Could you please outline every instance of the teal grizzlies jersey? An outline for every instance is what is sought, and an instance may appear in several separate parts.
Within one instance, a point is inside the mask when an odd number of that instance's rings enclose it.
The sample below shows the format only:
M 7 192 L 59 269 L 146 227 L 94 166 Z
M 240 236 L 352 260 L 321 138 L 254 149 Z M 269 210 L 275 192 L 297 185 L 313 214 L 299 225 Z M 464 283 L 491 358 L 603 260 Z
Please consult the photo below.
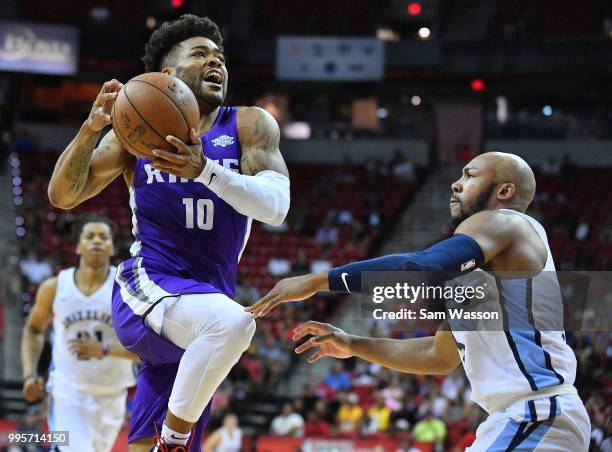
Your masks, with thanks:
M 490 292 L 497 298 L 501 319 L 500 328 L 495 331 L 460 331 L 450 323 L 466 374 L 471 384 L 472 400 L 491 413 L 504 408 L 519 400 L 528 400 L 549 395 L 575 393 L 574 383 L 576 371 L 576 359 L 572 350 L 566 343 L 562 325 L 563 305 L 560 288 L 555 273 L 555 267 L 544 228 L 534 219 L 524 214 L 508 210 L 504 210 L 520 216 L 531 224 L 546 246 L 547 258 L 543 272 L 531 279 L 506 279 L 478 271 L 488 279 Z

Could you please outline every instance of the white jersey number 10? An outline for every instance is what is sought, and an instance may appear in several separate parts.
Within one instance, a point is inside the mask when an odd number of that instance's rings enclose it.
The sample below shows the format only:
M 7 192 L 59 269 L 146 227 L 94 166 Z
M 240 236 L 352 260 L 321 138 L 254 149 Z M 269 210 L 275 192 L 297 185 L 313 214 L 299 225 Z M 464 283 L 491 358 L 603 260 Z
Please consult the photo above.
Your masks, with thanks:
M 182 201 L 186 209 L 186 229 L 193 229 L 197 224 L 197 228 L 204 230 L 211 230 L 213 226 L 214 212 L 214 204 L 212 200 L 208 199 L 197 199 L 195 203 L 195 210 L 194 207 L 194 198 L 183 198 Z M 194 221 L 194 216 L 195 218 L 195 224 Z

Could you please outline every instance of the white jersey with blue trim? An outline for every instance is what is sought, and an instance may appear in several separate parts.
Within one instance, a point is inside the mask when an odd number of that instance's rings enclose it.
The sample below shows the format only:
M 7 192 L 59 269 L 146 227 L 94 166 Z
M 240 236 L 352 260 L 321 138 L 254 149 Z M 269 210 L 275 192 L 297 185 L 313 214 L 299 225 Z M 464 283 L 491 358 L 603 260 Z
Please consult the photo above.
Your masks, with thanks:
M 113 328 L 111 309 L 113 284 L 116 271 L 115 267 L 111 266 L 106 280 L 95 292 L 87 296 L 78 289 L 74 281 L 75 267 L 60 271 L 57 277 L 56 293 L 53 302 L 52 359 L 48 389 L 53 391 L 55 386 L 67 385 L 88 393 L 98 395 L 106 395 L 120 393 L 129 387 L 135 385 L 135 380 L 132 361 L 128 359 L 108 356 L 101 359 L 79 359 L 69 351 L 69 341 L 78 338 L 93 338 L 106 345 L 120 344 Z
M 546 246 L 547 258 L 543 271 L 531 279 L 511 279 L 480 272 L 492 281 L 488 290 L 499 302 L 499 309 L 503 323 L 496 331 L 461 331 L 451 327 L 465 371 L 472 388 L 471 399 L 491 414 L 522 400 L 529 400 L 549 395 L 576 393 L 574 383 L 576 371 L 576 358 L 573 351 L 566 343 L 563 328 L 563 302 L 560 288 L 555 272 L 555 267 L 545 230 L 539 222 L 525 214 L 502 208 L 504 212 L 516 214 L 529 221 Z

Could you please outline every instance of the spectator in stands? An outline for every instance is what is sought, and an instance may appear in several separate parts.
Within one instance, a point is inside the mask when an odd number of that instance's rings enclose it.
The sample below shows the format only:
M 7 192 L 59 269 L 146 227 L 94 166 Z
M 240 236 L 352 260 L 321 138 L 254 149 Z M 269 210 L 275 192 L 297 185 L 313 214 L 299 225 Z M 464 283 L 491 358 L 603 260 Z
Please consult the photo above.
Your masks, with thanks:
M 376 393 L 374 404 L 366 411 L 370 422 L 367 428 L 368 433 L 384 432 L 388 430 L 390 424 L 391 410 L 385 405 L 385 401 L 383 397 L 380 393 Z
M 576 227 L 574 235 L 576 240 L 581 242 L 587 240 L 590 230 L 590 226 L 588 222 L 584 218 L 580 220 L 580 221 Z
M 444 377 L 440 390 L 441 394 L 450 401 L 456 401 L 465 388 L 465 376 L 463 375 L 463 371 L 461 367 L 457 367 L 451 374 Z
M 601 452 L 612 452 L 612 420 L 608 419 L 606 431 L 605 435 L 605 439 L 602 441 L 600 446 Z
M 310 265 L 308 262 L 306 251 L 304 248 L 299 248 L 296 261 L 292 265 L 291 271 L 292 275 L 302 275 L 308 273 L 310 269 Z
M 293 407 L 291 403 L 285 403 L 282 408 L 282 412 L 273 419 L 271 426 L 271 434 L 277 436 L 285 436 L 302 437 L 304 434 L 304 421 L 301 415 L 294 412 Z
M 429 411 L 422 420 L 416 423 L 413 429 L 412 433 L 417 442 L 432 443 L 436 447 L 441 448 L 446 437 L 447 429 L 443 421 L 434 417 Z
M 310 268 L 310 272 L 313 273 L 329 270 L 332 266 L 332 263 L 329 257 L 329 249 L 324 249 L 319 257 L 311 262 Z
M 242 431 L 238 425 L 238 419 L 236 415 L 232 414 L 227 414 L 224 418 L 222 427 L 213 432 L 203 445 L 203 452 L 240 452 L 242 449 Z
M 391 170 L 393 175 L 398 179 L 411 182 L 415 180 L 415 173 L 414 164 L 406 159 L 405 155 L 399 150 L 397 150 L 391 164 Z
M 308 414 L 307 420 L 305 424 L 305 437 L 326 437 L 330 435 L 330 428 L 329 423 L 325 421 L 317 411 L 313 411 Z
M 267 269 L 270 275 L 278 277 L 286 275 L 291 272 L 291 263 L 287 255 L 286 251 L 282 251 L 279 256 L 271 257 L 267 265 Z
M 347 209 L 342 209 L 338 210 L 336 218 L 336 222 L 339 226 L 343 226 L 352 224 L 353 220 L 353 214 Z
M 329 373 L 324 380 L 324 384 L 330 388 L 335 391 L 342 390 L 346 390 L 350 389 L 352 385 L 350 376 L 348 371 L 344 370 L 342 361 L 334 361 L 331 369 Z
M 444 397 L 439 394 L 439 386 L 437 382 L 431 382 L 433 383 L 430 388 L 430 394 L 428 398 L 430 408 L 433 416 L 442 419 L 446 417 L 449 404 L 448 399 Z
M 302 235 L 310 236 L 314 234 L 316 230 L 315 222 L 311 210 L 304 199 L 302 198 L 298 200 L 297 204 L 290 209 L 289 216 L 289 222 L 294 225 L 295 229 Z
M 386 406 L 391 410 L 396 411 L 401 408 L 401 401 L 404 397 L 405 392 L 401 385 L 399 374 L 395 373 L 391 376 L 391 380 L 388 386 L 381 391 L 381 395 L 385 401 Z
M 27 258 L 20 263 L 20 266 L 22 273 L 30 283 L 38 285 L 39 284 L 46 279 L 52 276 L 53 270 L 49 262 L 38 258 L 37 254 L 32 248 L 28 253 Z
M 541 166 L 541 170 L 544 175 L 551 176 L 556 176 L 560 174 L 561 168 L 561 164 L 554 156 L 550 156 Z
M 338 242 L 339 236 L 337 228 L 333 226 L 329 220 L 323 223 L 319 228 L 316 233 L 315 238 L 316 243 L 320 245 L 322 248 L 335 245 Z
M 373 209 L 368 213 L 367 218 L 367 223 L 370 229 L 371 230 L 375 230 L 381 228 L 382 224 L 382 219 L 380 214 L 377 209 Z
M 260 293 L 258 289 L 253 285 L 248 277 L 243 277 L 236 285 L 235 294 L 234 299 L 239 303 L 245 306 L 247 306 L 251 304 L 260 298 Z
M 356 393 L 350 393 L 347 397 L 346 402 L 341 405 L 337 415 L 337 419 L 339 431 L 343 433 L 354 433 L 359 432 L 363 416 L 363 410 L 358 404 L 359 399 Z
M 355 369 L 353 383 L 354 386 L 373 386 L 377 383 L 377 379 L 372 375 L 371 375 L 369 366 L 363 362 L 358 362 Z
M 286 364 L 288 362 L 288 358 L 287 353 L 283 351 L 275 337 L 271 334 L 267 334 L 265 339 L 265 343 L 258 350 L 258 355 L 262 358 L 269 363 L 276 361 Z

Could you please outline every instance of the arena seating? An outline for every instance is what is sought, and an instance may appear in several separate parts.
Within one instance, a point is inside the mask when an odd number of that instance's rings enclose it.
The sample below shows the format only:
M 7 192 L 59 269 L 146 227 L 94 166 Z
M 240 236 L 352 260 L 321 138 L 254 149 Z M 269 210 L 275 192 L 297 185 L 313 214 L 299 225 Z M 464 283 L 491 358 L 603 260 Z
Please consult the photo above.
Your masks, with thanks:
M 537 197 L 532 209 L 542 216 L 543 223 L 548 232 L 550 246 L 559 269 L 570 270 L 603 270 L 612 267 L 612 230 L 610 210 L 612 206 L 612 198 L 609 194 L 609 168 L 582 168 L 552 176 L 543 174 L 538 175 Z M 583 240 L 576 239 L 575 231 L 580 222 L 588 223 L 588 234 Z

